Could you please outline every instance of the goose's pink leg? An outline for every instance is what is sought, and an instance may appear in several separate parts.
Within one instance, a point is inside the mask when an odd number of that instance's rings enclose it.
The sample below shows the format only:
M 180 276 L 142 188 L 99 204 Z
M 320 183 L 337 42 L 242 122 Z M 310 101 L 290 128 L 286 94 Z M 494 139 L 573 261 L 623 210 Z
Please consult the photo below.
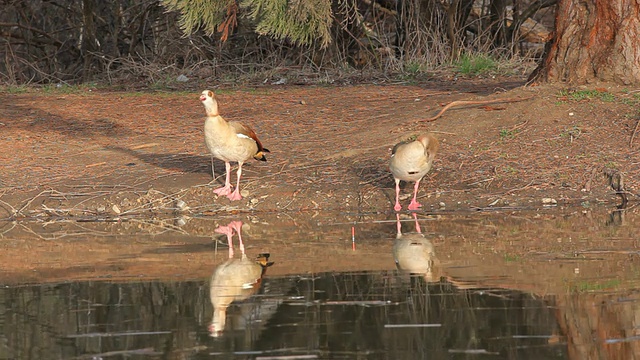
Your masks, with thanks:
M 233 201 L 242 199 L 242 197 L 240 193 L 240 181 L 242 172 L 242 168 L 243 162 L 239 162 L 238 165 L 237 178 L 237 182 L 234 192 L 227 195 L 228 198 Z
M 225 184 L 224 186 L 213 191 L 218 195 L 227 195 L 231 193 L 230 175 L 231 167 L 231 166 L 229 162 L 225 162 L 226 171 L 226 175 Z
M 417 200 L 417 195 L 419 187 L 420 180 L 419 180 L 415 182 L 414 191 L 414 195 L 408 207 L 409 210 L 417 210 L 422 206 Z

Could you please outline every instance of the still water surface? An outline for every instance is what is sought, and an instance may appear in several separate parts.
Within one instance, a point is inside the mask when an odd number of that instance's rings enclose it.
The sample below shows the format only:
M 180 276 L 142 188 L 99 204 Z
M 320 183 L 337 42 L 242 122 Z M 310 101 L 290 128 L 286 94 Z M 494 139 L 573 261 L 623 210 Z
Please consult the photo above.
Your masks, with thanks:
M 0 359 L 243 359 L 633 359 L 640 355 L 640 290 L 638 254 L 639 216 L 631 211 L 622 214 L 611 210 L 557 209 L 532 212 L 503 212 L 476 214 L 403 215 L 400 222 L 389 216 L 313 218 L 288 218 L 279 222 L 242 218 L 209 220 L 189 219 L 194 229 L 181 232 L 181 241 L 200 231 L 217 234 L 210 247 L 194 246 L 204 240 L 197 236 L 190 246 L 159 245 L 156 251 L 139 252 L 134 261 L 141 262 L 160 253 L 171 256 L 183 249 L 198 248 L 200 253 L 211 253 L 212 265 L 203 277 L 199 271 L 184 271 L 179 280 L 170 275 L 141 280 L 123 277 L 106 281 L 100 272 L 91 280 L 18 283 L 7 282 L 0 290 Z M 3 234 L 5 242 L 24 235 L 14 231 Z M 138 230 L 137 238 L 148 236 Z

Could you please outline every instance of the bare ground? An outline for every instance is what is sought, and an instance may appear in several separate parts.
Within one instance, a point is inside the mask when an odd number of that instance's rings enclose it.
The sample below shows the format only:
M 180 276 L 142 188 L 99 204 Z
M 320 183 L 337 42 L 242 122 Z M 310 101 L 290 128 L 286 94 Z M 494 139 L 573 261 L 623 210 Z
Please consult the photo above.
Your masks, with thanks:
M 602 100 L 596 96 L 578 101 L 561 93 L 562 89 L 550 86 L 523 87 L 519 78 L 485 83 L 404 85 L 368 85 L 337 87 L 270 87 L 242 90 L 217 90 L 223 116 L 252 125 L 270 152 L 267 163 L 249 162 L 241 185 L 247 196 L 239 203 L 216 197 L 207 184 L 211 179 L 210 159 L 203 142 L 203 110 L 196 93 L 121 93 L 88 91 L 77 94 L 44 93 L 36 91 L 20 94 L 0 93 L 0 148 L 0 194 L 6 212 L 12 205 L 23 217 L 42 210 L 42 203 L 64 215 L 113 215 L 113 204 L 123 212 L 143 210 L 150 201 L 155 211 L 176 206 L 171 202 L 180 198 L 192 208 L 210 212 L 234 210 L 272 211 L 319 210 L 390 211 L 393 180 L 386 169 L 391 147 L 398 141 L 423 131 L 433 131 L 443 145 L 433 168 L 420 192 L 427 209 L 444 201 L 448 209 L 478 207 L 510 205 L 529 206 L 530 199 L 536 207 L 542 197 L 552 197 L 560 201 L 616 201 L 602 174 L 602 168 L 613 168 L 625 173 L 626 187 L 633 193 L 638 186 L 640 139 L 630 142 L 638 119 L 638 102 L 633 92 L 613 85 L 598 85 L 587 89 L 610 93 L 613 98 Z M 420 122 L 451 101 L 531 98 L 526 101 L 451 109 L 433 123 Z M 224 165 L 216 160 L 218 183 L 223 180 Z

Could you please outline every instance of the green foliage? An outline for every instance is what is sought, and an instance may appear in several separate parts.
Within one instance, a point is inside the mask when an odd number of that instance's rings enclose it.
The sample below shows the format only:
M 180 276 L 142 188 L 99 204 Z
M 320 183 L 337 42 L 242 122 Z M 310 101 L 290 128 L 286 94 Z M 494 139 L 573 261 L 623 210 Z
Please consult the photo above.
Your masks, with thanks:
M 182 30 L 188 35 L 200 29 L 204 30 L 209 36 L 216 32 L 219 25 L 223 22 L 227 9 L 235 4 L 235 0 L 217 0 L 213 1 L 209 0 L 162 0 L 162 5 L 171 11 L 177 11 L 181 14 L 179 23 Z
M 465 75 L 478 75 L 490 72 L 497 68 L 497 64 L 495 60 L 489 56 L 484 54 L 472 55 L 465 54 L 456 62 L 456 66 L 459 72 Z
M 326 47 L 331 41 L 330 27 L 333 17 L 330 0 L 299 0 L 295 1 L 283 0 L 244 0 L 240 3 L 241 9 L 248 11 L 248 16 L 256 22 L 255 31 L 262 35 L 267 35 L 277 39 L 287 39 L 298 45 L 310 45 L 317 41 L 322 47 Z M 230 24 L 234 24 L 229 17 L 235 16 L 236 0 L 162 0 L 162 3 L 168 10 L 180 12 L 180 26 L 187 36 L 200 29 L 211 35 L 217 31 L 221 31 Z
M 249 17 L 257 21 L 256 30 L 259 34 L 271 36 L 280 39 L 287 39 L 299 45 L 305 45 L 312 44 L 317 39 L 322 47 L 326 47 L 331 42 L 330 25 L 333 18 L 330 0 L 299 0 L 295 1 L 283 0 L 243 0 L 242 6 L 250 9 Z

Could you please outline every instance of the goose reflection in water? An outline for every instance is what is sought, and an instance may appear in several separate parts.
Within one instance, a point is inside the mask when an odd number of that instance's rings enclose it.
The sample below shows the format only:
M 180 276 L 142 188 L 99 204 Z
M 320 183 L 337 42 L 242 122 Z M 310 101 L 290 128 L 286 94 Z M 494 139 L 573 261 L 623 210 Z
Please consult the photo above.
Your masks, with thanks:
M 415 224 L 415 232 L 406 233 L 402 234 L 400 214 L 396 213 L 397 234 L 393 246 L 393 254 L 396 266 L 401 272 L 412 274 L 421 274 L 428 283 L 440 280 L 440 264 L 435 254 L 434 247 L 431 241 L 423 235 L 419 224 L 416 213 L 412 213 Z
M 212 275 L 210 282 L 210 298 L 213 308 L 213 318 L 209 328 L 210 335 L 214 337 L 221 336 L 225 328 L 227 311 L 232 302 L 245 300 L 258 291 L 260 287 L 262 278 L 267 268 L 274 263 L 268 261 L 270 255 L 268 253 L 260 254 L 254 259 L 247 259 L 241 233 L 242 221 L 233 221 L 227 225 L 218 227 L 215 232 L 226 235 L 229 249 L 228 260 L 217 267 Z M 241 258 L 234 258 L 234 252 L 232 239 L 234 232 L 238 235 L 239 247 L 241 254 Z

